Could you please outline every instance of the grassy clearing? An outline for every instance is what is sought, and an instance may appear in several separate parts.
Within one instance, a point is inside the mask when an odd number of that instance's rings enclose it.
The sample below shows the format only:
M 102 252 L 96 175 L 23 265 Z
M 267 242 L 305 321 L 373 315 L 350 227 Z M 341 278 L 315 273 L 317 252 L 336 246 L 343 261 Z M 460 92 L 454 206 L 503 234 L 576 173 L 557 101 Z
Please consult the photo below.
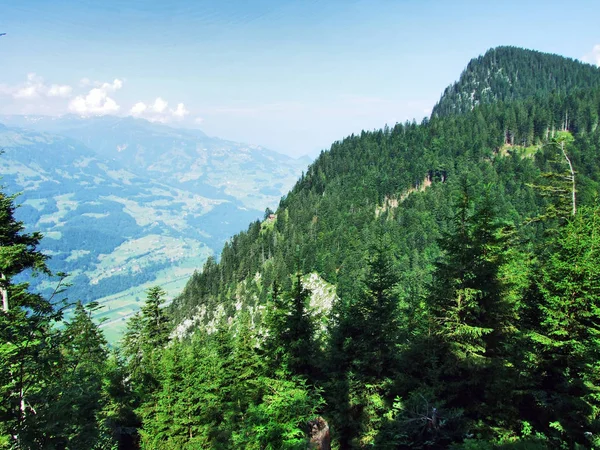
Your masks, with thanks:
M 499 148 L 497 152 L 500 156 L 504 157 L 508 156 L 513 153 L 517 153 L 519 155 L 523 158 L 532 158 L 538 152 L 541 147 L 540 145 L 532 145 L 527 147 L 516 145 L 505 144 Z
M 71 211 L 75 210 L 79 203 L 77 200 L 73 200 L 72 197 L 76 194 L 72 193 L 66 193 L 68 194 L 59 195 L 54 197 L 58 211 L 52 214 L 47 214 L 42 216 L 39 220 L 36 226 L 43 224 L 53 224 L 54 227 L 65 224 L 61 220 Z
M 44 198 L 41 198 L 37 199 L 29 199 L 22 203 L 25 205 L 28 205 L 34 208 L 39 211 L 43 210 L 48 200 Z

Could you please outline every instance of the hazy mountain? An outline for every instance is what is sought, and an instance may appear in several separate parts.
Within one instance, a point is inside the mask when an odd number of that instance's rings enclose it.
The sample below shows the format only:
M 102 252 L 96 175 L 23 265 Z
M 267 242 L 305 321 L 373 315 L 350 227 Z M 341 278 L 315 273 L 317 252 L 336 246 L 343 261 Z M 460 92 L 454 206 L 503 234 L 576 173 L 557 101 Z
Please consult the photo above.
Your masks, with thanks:
M 0 122 L 44 132 L 50 132 L 77 139 L 101 156 L 122 164 L 132 172 L 152 178 L 157 177 L 163 182 L 203 195 L 240 200 L 248 208 L 262 210 L 268 205 L 276 204 L 280 196 L 284 194 L 310 162 L 308 158 L 295 159 L 260 147 L 209 137 L 199 130 L 178 129 L 132 117 L 105 116 L 86 118 L 70 115 L 59 117 L 31 116 L 0 116 Z
M 51 256 L 50 266 L 53 270 L 69 272 L 73 285 L 69 290 L 69 298 L 88 301 L 108 296 L 106 314 L 111 318 L 127 315 L 136 308 L 135 298 L 143 297 L 144 286 L 158 282 L 174 294 L 194 271 L 201 266 L 209 255 L 217 254 L 230 236 L 246 227 L 248 222 L 262 216 L 267 206 L 276 207 L 276 201 L 292 184 L 304 167 L 302 162 L 270 151 L 206 137 L 199 131 L 177 130 L 142 120 L 101 117 L 87 120 L 71 117 L 58 119 L 17 117 L 5 118 L 7 122 L 27 125 L 30 129 L 0 125 L 0 147 L 5 152 L 0 157 L 2 184 L 9 193 L 19 193 L 17 217 L 30 229 L 44 232 L 43 250 Z M 71 136 L 78 135 L 87 142 L 99 141 L 94 150 Z M 131 150 L 118 152 L 119 144 Z M 32 131 L 33 127 L 54 132 Z

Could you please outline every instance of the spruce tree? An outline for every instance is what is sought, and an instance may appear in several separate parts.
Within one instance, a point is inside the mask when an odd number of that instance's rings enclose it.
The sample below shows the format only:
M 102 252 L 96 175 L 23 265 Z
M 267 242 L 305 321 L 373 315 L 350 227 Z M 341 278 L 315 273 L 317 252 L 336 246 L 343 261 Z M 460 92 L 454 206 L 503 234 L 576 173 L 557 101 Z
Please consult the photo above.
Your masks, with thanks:
M 124 355 L 127 359 L 129 370 L 132 375 L 135 389 L 142 396 L 148 395 L 158 387 L 156 379 L 161 350 L 169 342 L 169 319 L 167 313 L 163 307 L 165 293 L 160 287 L 156 286 L 148 289 L 146 300 L 139 313 L 135 314 L 129 321 L 122 342 Z
M 339 313 L 333 324 L 329 349 L 329 379 L 326 390 L 329 404 L 332 404 L 333 422 L 339 435 L 341 448 L 359 448 L 365 445 L 372 445 L 380 421 L 379 417 L 385 409 L 384 403 L 388 398 L 392 378 L 397 374 L 398 364 L 397 355 L 397 347 L 399 343 L 398 300 L 395 289 L 398 278 L 395 268 L 394 247 L 388 235 L 378 235 L 371 246 L 371 253 L 367 261 L 367 271 L 360 282 L 360 290 L 354 294 L 348 293 L 349 298 L 342 298 L 337 306 Z
M 445 234 L 439 242 L 444 255 L 437 265 L 427 303 L 431 332 L 425 350 L 436 355 L 431 361 L 429 382 L 439 405 L 444 405 L 448 408 L 461 408 L 464 412 L 467 426 L 475 426 L 483 432 L 492 433 L 492 429 L 500 423 L 507 425 L 508 418 L 500 413 L 512 410 L 506 390 L 516 375 L 512 370 L 510 344 L 516 318 L 516 306 L 507 294 L 507 286 L 501 275 L 503 266 L 507 263 L 508 249 L 512 234 L 511 227 L 504 224 L 497 217 L 495 202 L 490 188 L 485 189 L 482 197 L 475 202 L 473 198 L 474 191 L 465 178 L 462 182 L 451 231 Z M 477 426 L 477 420 L 486 416 L 486 422 Z
M 265 322 L 268 332 L 268 336 L 264 347 L 270 361 L 273 370 L 284 367 L 293 374 L 303 376 L 310 380 L 314 378 L 317 369 L 315 360 L 317 352 L 315 338 L 315 325 L 309 313 L 310 292 L 303 284 L 299 271 L 295 277 L 291 290 L 280 293 L 278 283 L 274 284 Z
M 65 325 L 61 348 L 61 369 L 55 381 L 49 389 L 49 403 L 43 414 L 38 414 L 37 421 L 45 421 L 46 427 L 44 434 L 48 440 L 45 445 L 57 448 L 110 448 L 115 444 L 106 426 L 100 420 L 100 411 L 104 408 L 106 400 L 103 387 L 104 379 L 107 374 L 107 362 L 108 354 L 107 343 L 101 331 L 92 319 L 92 313 L 98 309 L 98 303 L 91 303 L 85 306 L 79 301 L 75 307 L 72 318 Z

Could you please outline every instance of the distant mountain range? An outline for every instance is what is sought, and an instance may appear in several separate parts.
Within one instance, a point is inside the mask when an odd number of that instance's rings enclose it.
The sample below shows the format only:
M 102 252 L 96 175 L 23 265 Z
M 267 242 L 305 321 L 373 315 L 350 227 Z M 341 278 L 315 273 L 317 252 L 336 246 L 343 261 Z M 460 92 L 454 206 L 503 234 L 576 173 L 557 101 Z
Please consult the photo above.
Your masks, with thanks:
M 144 287 L 158 282 L 175 293 L 208 256 L 216 254 L 230 236 L 246 227 L 248 222 L 262 216 L 266 207 L 274 207 L 308 165 L 309 159 L 294 159 L 263 148 L 209 137 L 200 131 L 177 129 L 139 119 L 112 117 L 81 118 L 74 116 L 55 117 L 35 116 L 2 116 L 0 122 L 0 147 L 5 152 L 0 157 L 1 182 L 8 193 L 19 193 L 17 218 L 25 223 L 28 229 L 45 233 L 41 248 L 51 256 L 50 267 L 56 271 L 69 272 L 73 285 L 68 291 L 69 298 L 87 301 L 105 299 L 107 306 L 105 313 L 110 320 L 129 314 L 137 308 L 135 301 L 143 297 Z M 50 287 L 40 281 L 40 288 Z
M 70 115 L 59 117 L 37 116 L 0 116 L 0 123 L 42 132 L 56 134 L 76 139 L 102 157 L 120 164 L 133 173 L 150 178 L 159 178 L 163 182 L 199 194 L 241 201 L 249 209 L 263 210 L 268 205 L 275 205 L 283 193 L 287 192 L 311 160 L 307 157 L 297 159 L 260 147 L 209 137 L 199 130 L 179 129 L 137 118 L 127 117 L 103 116 L 88 118 Z

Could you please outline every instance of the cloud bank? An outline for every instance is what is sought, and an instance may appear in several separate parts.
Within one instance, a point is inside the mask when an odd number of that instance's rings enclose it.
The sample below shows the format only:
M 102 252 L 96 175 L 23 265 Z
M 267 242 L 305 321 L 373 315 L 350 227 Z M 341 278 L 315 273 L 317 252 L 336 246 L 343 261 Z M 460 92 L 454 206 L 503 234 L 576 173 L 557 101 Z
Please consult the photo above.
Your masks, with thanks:
M 33 73 L 29 73 L 25 82 L 18 84 L 14 86 L 0 85 L 0 94 L 6 95 L 18 100 L 38 100 L 47 97 L 54 97 L 67 98 L 71 95 L 72 87 L 68 85 L 64 85 L 54 84 L 48 85 L 43 78 Z
M 80 95 L 74 98 L 69 104 L 69 110 L 84 116 L 89 115 L 97 115 L 114 114 L 118 112 L 120 107 L 114 99 L 109 97 L 109 93 L 113 93 L 122 88 L 124 82 L 120 79 L 116 79 L 111 83 L 102 83 L 98 86 L 93 88 L 85 95 Z
M 149 104 L 142 102 L 136 103 L 129 111 L 132 116 L 143 118 L 153 122 L 167 123 L 176 120 L 181 120 L 190 114 L 190 113 L 183 103 L 178 103 L 175 109 L 168 108 L 168 102 L 160 97 L 157 97 L 153 103 Z
M 0 104 L 0 112 L 14 114 L 42 114 L 57 115 L 69 112 L 85 117 L 99 115 L 109 115 L 126 114 L 155 122 L 165 123 L 185 121 L 191 113 L 183 103 L 178 103 L 173 107 L 169 107 L 169 102 L 161 97 L 156 97 L 154 101 L 146 103 L 142 101 L 135 103 L 130 107 L 126 106 L 122 107 L 119 100 L 119 93 L 124 87 L 124 79 L 117 78 L 110 82 L 93 81 L 89 78 L 85 77 L 73 86 L 65 84 L 55 84 L 47 83 L 44 78 L 34 73 L 29 73 L 23 82 L 12 85 L 0 84 L 0 98 L 6 98 L 10 101 Z M 194 120 L 189 118 L 190 123 L 200 123 L 201 118 Z

